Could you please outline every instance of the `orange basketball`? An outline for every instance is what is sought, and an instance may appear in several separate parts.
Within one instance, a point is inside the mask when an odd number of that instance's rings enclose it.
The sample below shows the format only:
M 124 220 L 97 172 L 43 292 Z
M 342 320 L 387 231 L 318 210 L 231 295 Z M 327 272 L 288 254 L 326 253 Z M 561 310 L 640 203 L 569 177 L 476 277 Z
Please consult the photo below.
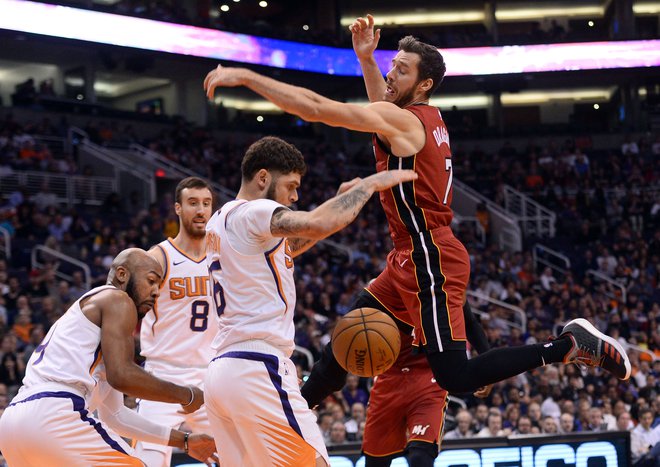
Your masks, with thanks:
M 332 335 L 332 349 L 335 357 L 340 365 L 349 372 L 362 377 L 371 377 L 381 374 L 391 367 L 397 358 L 400 350 L 400 337 L 398 328 L 392 318 L 382 311 L 372 308 L 359 308 L 349 312 L 338 321 Z

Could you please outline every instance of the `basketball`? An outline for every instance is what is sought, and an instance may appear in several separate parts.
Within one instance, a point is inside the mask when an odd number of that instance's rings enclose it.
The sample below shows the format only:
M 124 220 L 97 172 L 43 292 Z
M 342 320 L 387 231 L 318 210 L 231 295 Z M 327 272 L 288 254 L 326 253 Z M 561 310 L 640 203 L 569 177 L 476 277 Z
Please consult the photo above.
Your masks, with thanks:
M 392 318 L 385 313 L 374 308 L 359 308 L 349 312 L 339 320 L 332 334 L 332 349 L 335 357 L 340 365 L 350 373 L 363 377 L 371 377 L 381 374 L 390 368 L 397 358 L 400 350 L 400 337 L 398 328 Z

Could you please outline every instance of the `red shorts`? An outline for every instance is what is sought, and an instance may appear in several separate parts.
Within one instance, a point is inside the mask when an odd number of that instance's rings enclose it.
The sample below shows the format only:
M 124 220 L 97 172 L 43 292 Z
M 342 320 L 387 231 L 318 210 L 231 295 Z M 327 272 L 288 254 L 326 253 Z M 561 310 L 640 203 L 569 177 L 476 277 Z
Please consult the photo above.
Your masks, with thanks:
M 447 404 L 447 392 L 438 386 L 429 367 L 412 367 L 389 371 L 377 377 L 370 395 L 363 441 L 363 452 L 371 456 L 382 457 L 402 452 L 410 441 L 419 441 L 440 444 Z
M 466 335 L 463 308 L 470 272 L 469 256 L 464 246 L 454 235 L 449 227 L 441 227 L 431 231 L 427 231 L 395 244 L 395 249 L 388 254 L 386 269 L 365 289 L 397 319 L 414 327 L 415 345 L 425 345 L 427 354 L 447 349 L 462 350 L 466 348 Z

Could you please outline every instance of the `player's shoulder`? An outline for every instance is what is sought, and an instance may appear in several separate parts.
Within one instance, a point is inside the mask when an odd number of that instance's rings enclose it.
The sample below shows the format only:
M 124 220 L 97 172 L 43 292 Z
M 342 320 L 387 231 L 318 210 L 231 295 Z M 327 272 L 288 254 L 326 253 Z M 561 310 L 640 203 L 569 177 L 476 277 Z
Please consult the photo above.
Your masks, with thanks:
M 165 240 L 153 246 L 148 250 L 148 254 L 157 260 L 163 270 L 165 270 L 166 264 L 168 259 L 165 250 L 168 246 L 169 240 Z
M 271 199 L 256 199 L 254 200 L 246 201 L 242 203 L 238 203 L 232 207 L 230 212 L 227 212 L 227 216 L 229 217 L 246 216 L 244 217 L 260 216 L 264 213 L 272 212 L 279 208 L 289 209 L 283 205 Z
M 134 303 L 126 292 L 120 289 L 113 287 L 109 287 L 94 293 L 94 294 L 84 298 L 84 306 L 97 306 L 101 308 L 123 306 L 129 306 Z

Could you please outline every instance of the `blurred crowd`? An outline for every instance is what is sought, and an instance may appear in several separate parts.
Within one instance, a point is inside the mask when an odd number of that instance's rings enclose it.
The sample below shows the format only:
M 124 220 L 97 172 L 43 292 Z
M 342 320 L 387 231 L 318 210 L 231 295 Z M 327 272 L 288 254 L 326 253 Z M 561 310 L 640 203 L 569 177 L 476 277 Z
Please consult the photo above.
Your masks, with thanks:
M 517 253 L 503 251 L 487 237 L 483 241 L 469 224 L 457 227 L 457 235 L 467 246 L 471 259 L 471 300 L 493 347 L 518 345 L 546 340 L 571 318 L 584 317 L 627 347 L 633 366 L 633 377 L 624 383 L 595 370 L 568 366 L 547 366 L 497 384 L 488 399 L 481 401 L 469 395 L 462 397 L 465 407 L 450 405 L 446 438 L 629 429 L 633 434 L 633 458 L 642 459 L 660 435 L 660 361 L 660 311 L 659 142 L 644 138 L 634 141 L 622 134 L 620 147 L 598 152 L 572 142 L 542 147 L 532 143 L 520 154 L 508 143 L 496 154 L 455 149 L 457 177 L 498 203 L 503 182 L 525 191 L 558 213 L 558 235 L 551 246 L 571 258 L 571 269 L 561 272 L 536 266 L 529 246 Z M 48 255 L 40 257 L 43 267 L 33 268 L 30 256 L 34 245 L 44 245 L 86 263 L 90 267 L 92 287 L 104 283 L 112 258 L 128 246 L 147 248 L 178 232 L 172 193 L 165 193 L 147 209 L 137 209 L 129 196 L 113 193 L 100 208 L 71 208 L 58 204 L 46 185 L 32 194 L 22 186 L 4 195 L 0 209 L 0 224 L 12 237 L 12 258 L 0 260 L 0 407 L 4 407 L 20 385 L 27 360 L 54 321 L 86 290 L 82 270 Z M 340 246 L 324 243 L 297 259 L 296 344 L 303 350 L 294 354 L 302 378 L 309 369 L 307 352 L 317 359 L 338 318 L 347 312 L 356 293 L 382 270 L 391 243 L 382 208 L 374 197 L 354 224 L 329 239 Z M 100 143 L 121 139 L 137 141 L 233 190 L 240 184 L 240 160 L 249 141 L 215 140 L 209 132 L 179 124 L 151 139 L 142 139 L 129 128 L 96 123 L 88 125 L 88 134 Z M 55 156 L 35 135 L 59 135 L 63 130 L 47 121 L 17 124 L 10 116 L 0 120 L 0 173 L 19 170 L 81 173 L 73 154 Z M 310 167 L 301 187 L 298 207 L 305 210 L 334 195 L 340 182 L 372 169 L 368 147 L 349 154 L 322 141 L 307 138 L 298 144 Z M 350 376 L 345 388 L 326 400 L 318 410 L 319 423 L 329 445 L 339 445 L 360 440 L 371 381 Z M 587 273 L 590 268 L 624 286 L 625 299 L 620 289 Z M 524 310 L 527 324 L 507 307 L 496 305 L 485 296 Z M 479 219 L 488 234 L 488 212 Z

